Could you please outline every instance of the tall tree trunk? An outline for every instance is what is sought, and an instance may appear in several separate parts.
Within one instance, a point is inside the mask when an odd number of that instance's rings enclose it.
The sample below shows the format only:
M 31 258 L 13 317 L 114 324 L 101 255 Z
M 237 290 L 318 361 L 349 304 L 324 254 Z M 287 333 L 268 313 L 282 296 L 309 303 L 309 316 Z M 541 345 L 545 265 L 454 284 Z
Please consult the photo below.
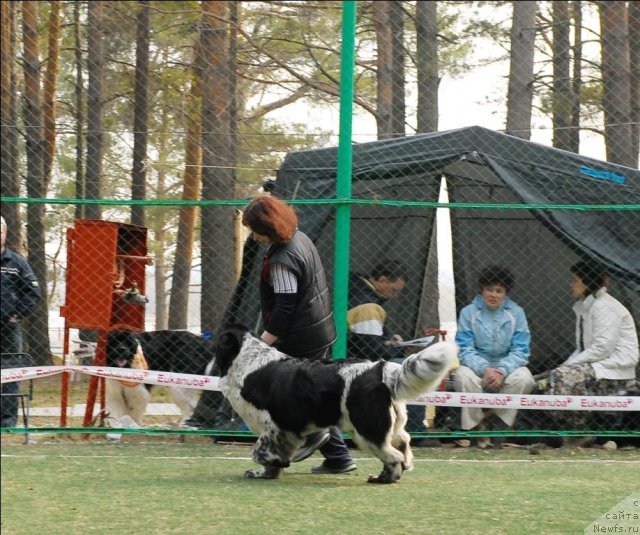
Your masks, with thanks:
M 154 285 L 155 289 L 155 330 L 164 330 L 168 328 L 167 303 L 167 293 L 166 284 L 167 276 L 166 269 L 167 247 L 166 230 L 168 223 L 168 219 L 165 215 L 167 209 L 160 207 L 150 207 L 152 216 L 152 226 L 154 235 L 153 250 L 155 269 Z M 155 195 L 158 199 L 165 195 L 166 179 L 170 149 L 169 137 L 171 132 L 168 106 L 163 106 L 161 110 L 161 117 L 159 129 L 158 154 L 158 176 Z M 164 51 L 162 60 L 165 65 L 168 60 L 168 51 Z M 164 96 L 160 96 L 161 100 L 164 101 Z
M 80 2 L 74 2 L 74 54 L 76 78 L 75 89 L 75 129 L 76 133 L 75 146 L 76 159 L 75 164 L 75 192 L 76 198 L 81 199 L 86 198 L 85 182 L 85 168 L 84 163 L 85 159 L 84 147 L 85 101 L 83 77 L 83 67 L 82 48 Z M 77 204 L 75 207 L 75 218 L 84 218 L 85 214 L 85 204 Z
M 581 106 L 580 104 L 581 100 L 580 96 L 582 84 L 582 39 L 581 35 L 582 27 L 582 8 L 580 0 L 575 0 L 571 4 L 573 24 L 574 28 L 574 40 L 572 49 L 573 55 L 573 64 L 572 91 L 573 97 L 571 115 L 571 126 L 569 138 L 569 144 L 573 152 L 579 152 L 581 119 L 580 114 Z
M 392 119 L 391 126 L 394 137 L 401 137 L 405 135 L 406 110 L 405 101 L 405 74 L 404 61 L 405 57 L 404 48 L 404 13 L 401 1 L 391 1 L 389 4 L 389 17 L 391 26 L 392 40 L 392 67 L 391 71 L 392 85 Z
M 228 26 L 228 3 L 220 1 L 202 1 L 201 39 L 204 62 L 202 77 L 202 147 L 203 151 L 202 196 L 204 200 L 234 198 L 234 185 L 230 159 L 229 108 L 233 99 L 229 93 Z M 201 313 L 201 327 L 203 331 L 214 331 L 218 328 L 235 283 L 234 270 L 233 245 L 233 207 L 217 206 L 203 206 L 201 210 L 202 278 Z
M 23 32 L 24 54 L 23 61 L 24 83 L 23 116 L 25 130 L 27 165 L 27 175 L 26 182 L 28 197 L 33 198 L 44 198 L 44 150 L 43 119 L 41 103 L 40 68 L 38 36 L 38 2 L 23 2 Z M 49 364 L 51 360 L 48 327 L 47 272 L 45 254 L 44 223 L 44 204 L 28 204 L 27 215 L 27 234 L 29 254 L 29 261 L 39 282 L 44 298 L 39 301 L 33 313 L 28 320 L 29 327 L 25 330 L 25 339 L 28 350 L 39 365 Z
M 132 174 L 132 200 L 144 200 L 146 196 L 146 171 L 148 127 L 149 61 L 150 31 L 150 0 L 139 0 L 138 5 L 136 39 L 136 62 L 134 100 L 134 140 Z M 145 207 L 141 205 L 131 205 L 131 224 L 145 226 Z
M 15 10 L 16 2 L 1 2 L 1 42 L 0 59 L 2 67 L 0 71 L 1 79 L 0 85 L 1 97 L 1 134 L 0 138 L 1 170 L 0 192 L 3 197 L 19 197 L 18 146 L 17 101 L 16 73 L 15 71 L 16 59 Z M 15 250 L 22 251 L 22 238 L 20 230 L 18 204 L 2 201 L 0 210 L 8 225 L 6 243 Z
M 570 21 L 569 12 L 570 4 L 563 0 L 553 0 L 552 5 L 553 37 L 552 50 L 553 62 L 553 146 L 564 150 L 577 152 L 577 147 L 572 147 L 570 142 L 571 118 L 574 96 L 572 92 L 571 79 L 570 34 Z
M 167 295 L 165 283 L 166 279 L 166 265 L 164 253 L 166 245 L 166 231 L 164 227 L 162 219 L 158 219 L 155 224 L 153 248 L 154 252 L 155 275 L 154 278 L 155 300 L 155 330 L 165 330 L 168 328 L 167 315 Z M 159 170 L 159 175 L 164 174 L 164 170 Z
M 533 85 L 533 69 L 536 14 L 536 1 L 513 1 L 513 13 L 512 26 L 510 34 L 511 49 L 510 54 L 510 68 L 508 85 L 507 104 L 506 133 L 524 139 L 531 139 L 531 124 Z
M 180 206 L 176 248 L 171 287 L 168 324 L 169 329 L 186 329 L 188 322 L 189 287 L 192 267 L 194 237 L 198 212 L 198 206 Z M 199 37 L 194 48 L 193 72 L 190 92 L 187 98 L 186 114 L 187 128 L 187 134 L 185 142 L 185 165 L 183 177 L 183 185 L 182 200 L 198 200 L 200 196 L 202 160 L 201 131 L 201 79 L 203 63 L 202 52 L 202 44 Z
M 628 7 L 629 41 L 630 50 L 629 52 L 631 73 L 630 71 L 631 119 L 631 147 L 636 149 L 635 157 L 637 166 L 638 159 L 640 156 L 640 2 L 629 2 Z
M 239 0 L 234 0 L 229 3 L 229 71 L 229 93 L 231 100 L 229 108 L 230 144 L 229 154 L 232 171 L 232 178 L 235 184 L 237 180 L 236 172 L 239 149 L 238 128 L 238 102 L 237 81 L 238 65 L 237 61 L 238 45 L 238 33 L 240 2 Z
M 421 133 L 437 131 L 439 115 L 438 104 L 439 71 L 437 33 L 438 29 L 437 20 L 437 1 L 417 1 L 416 6 L 416 36 L 417 78 L 417 132 Z
M 622 0 L 598 1 L 600 17 L 601 35 L 601 65 L 603 84 L 603 105 L 605 121 L 605 140 L 607 161 L 631 167 L 638 167 L 637 149 L 632 148 L 630 81 L 629 42 L 628 23 L 626 2 Z
M 61 4 L 60 0 L 55 0 L 50 3 L 50 10 L 48 28 L 48 58 L 44 81 L 43 104 L 44 136 L 43 170 L 44 174 L 44 189 L 45 197 L 50 182 L 54 160 L 56 140 L 56 95 L 60 42 L 60 14 Z
M 401 2 L 390 0 L 373 1 L 372 8 L 373 19 L 376 36 L 377 62 L 377 107 L 376 116 L 378 135 L 378 139 L 382 139 L 404 135 L 405 121 L 404 84 L 403 12 Z
M 388 0 L 381 0 L 372 3 L 372 10 L 376 39 L 377 61 L 376 59 L 377 70 L 376 81 L 377 85 L 376 92 L 376 112 L 377 134 L 378 139 L 385 139 L 393 136 L 392 119 L 393 114 L 392 103 L 393 88 L 391 71 L 392 59 L 392 42 L 388 12 Z
M 101 192 L 102 165 L 104 146 L 103 117 L 103 94 L 104 62 L 102 29 L 104 25 L 103 20 L 104 2 L 88 2 L 88 29 L 87 34 L 88 54 L 87 127 L 87 135 L 85 193 L 87 199 L 101 199 Z M 101 206 L 97 204 L 88 204 L 85 209 L 85 216 L 90 219 L 101 219 Z

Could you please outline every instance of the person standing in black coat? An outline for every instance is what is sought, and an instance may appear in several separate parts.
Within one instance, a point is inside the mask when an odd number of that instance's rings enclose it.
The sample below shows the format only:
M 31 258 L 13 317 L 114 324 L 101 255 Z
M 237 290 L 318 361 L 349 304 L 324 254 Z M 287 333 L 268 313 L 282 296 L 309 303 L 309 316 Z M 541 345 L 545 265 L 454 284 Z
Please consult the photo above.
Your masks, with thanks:
M 262 195 L 253 199 L 243 213 L 243 224 L 251 230 L 253 239 L 266 246 L 260 278 L 260 293 L 263 330 L 260 337 L 264 342 L 293 357 L 318 360 L 328 358 L 336 333 L 329 293 L 324 270 L 318 251 L 309 237 L 297 228 L 298 221 L 295 209 L 271 195 Z M 326 459 L 322 464 L 312 468 L 312 473 L 321 474 L 345 473 L 354 470 L 356 466 L 338 428 L 332 427 L 328 434 L 321 432 L 311 435 L 293 458 L 293 462 L 301 461 L 318 449 Z
M 1 316 L 2 359 L 9 358 L 9 354 L 22 352 L 23 345 L 21 327 L 21 320 L 28 315 L 34 308 L 41 296 L 40 288 L 36 277 L 28 261 L 20 255 L 6 246 L 7 225 L 3 217 L 0 217 L 1 223 L 1 278 L 0 282 L 1 296 L 0 304 Z M 3 397 L 1 411 L 1 427 L 13 427 L 17 424 L 18 406 L 18 397 Z M 17 394 L 19 390 L 19 383 L 11 382 L 2 385 L 2 394 Z

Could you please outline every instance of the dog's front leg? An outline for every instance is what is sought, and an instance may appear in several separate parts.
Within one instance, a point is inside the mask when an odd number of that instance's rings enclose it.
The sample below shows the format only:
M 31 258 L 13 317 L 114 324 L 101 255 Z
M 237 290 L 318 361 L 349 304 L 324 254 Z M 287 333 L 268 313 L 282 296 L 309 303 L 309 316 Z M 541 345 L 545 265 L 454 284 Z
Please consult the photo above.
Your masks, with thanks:
M 398 461 L 392 462 L 385 462 L 382 472 L 377 476 L 370 476 L 367 482 L 377 484 L 390 484 L 398 481 L 401 477 L 403 469 L 402 468 L 402 463 Z
M 245 472 L 245 477 L 255 479 L 274 479 L 279 478 L 284 468 L 290 466 L 290 458 L 297 444 L 293 443 L 289 435 L 274 427 L 269 427 L 258 437 L 252 453 L 253 459 L 263 467 Z
M 247 470 L 244 475 L 245 478 L 254 479 L 275 479 L 279 478 L 282 473 L 283 469 L 279 467 L 271 466 L 264 466 L 258 469 Z

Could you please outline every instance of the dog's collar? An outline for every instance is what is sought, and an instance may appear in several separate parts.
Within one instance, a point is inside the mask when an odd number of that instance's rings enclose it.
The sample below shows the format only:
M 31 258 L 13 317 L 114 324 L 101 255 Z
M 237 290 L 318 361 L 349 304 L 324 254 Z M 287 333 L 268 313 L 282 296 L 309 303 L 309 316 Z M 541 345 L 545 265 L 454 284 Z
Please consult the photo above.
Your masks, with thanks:
M 141 346 L 138 341 L 136 352 L 132 362 L 131 369 L 142 370 L 148 370 L 149 368 L 148 363 L 145 357 Z M 130 381 L 120 380 L 119 381 L 123 386 L 131 388 L 135 387 L 140 383 Z

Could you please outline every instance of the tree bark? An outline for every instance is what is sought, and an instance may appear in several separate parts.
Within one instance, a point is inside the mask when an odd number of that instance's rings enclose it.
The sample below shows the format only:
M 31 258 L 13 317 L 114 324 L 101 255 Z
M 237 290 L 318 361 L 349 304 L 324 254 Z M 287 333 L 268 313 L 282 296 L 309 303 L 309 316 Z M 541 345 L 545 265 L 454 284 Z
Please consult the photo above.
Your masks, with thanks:
M 0 59 L 2 67 L 0 71 L 1 80 L 0 84 L 1 98 L 1 135 L 0 139 L 1 171 L 0 191 L 3 197 L 19 197 L 18 146 L 17 99 L 16 74 L 15 70 L 16 60 L 15 10 L 16 2 L 1 2 L 1 42 Z M 23 251 L 19 212 L 17 203 L 1 202 L 0 210 L 8 225 L 6 242 L 9 247 L 19 251 Z
M 82 50 L 80 2 L 74 2 L 74 54 L 76 78 L 74 95 L 75 97 L 75 130 L 76 134 L 75 145 L 75 152 L 76 156 L 75 163 L 76 167 L 75 172 L 75 195 L 77 199 L 82 199 L 86 198 L 85 184 L 85 148 L 84 144 L 85 138 L 84 132 L 85 116 L 85 99 L 83 77 L 83 63 Z M 75 218 L 84 218 L 85 212 L 85 204 L 77 204 L 75 207 Z
M 198 206 L 180 206 L 175 258 L 174 262 L 169 306 L 168 329 L 186 329 L 188 321 L 189 288 L 193 256 L 193 247 L 198 211 Z M 202 161 L 201 130 L 201 78 L 203 65 L 202 46 L 199 39 L 194 48 L 193 72 L 190 92 L 187 98 L 187 134 L 185 142 L 185 167 L 183 175 L 183 185 L 182 200 L 198 200 L 200 196 Z
M 389 15 L 391 28 L 392 42 L 392 66 L 391 70 L 392 94 L 392 116 L 391 127 L 394 137 L 403 137 L 405 134 L 406 112 L 405 100 L 404 35 L 404 13 L 401 1 L 391 1 L 389 4 Z
M 23 2 L 23 32 L 24 54 L 23 61 L 24 83 L 23 116 L 25 131 L 27 166 L 26 188 L 29 198 L 44 198 L 44 151 L 43 118 L 41 103 L 40 68 L 38 36 L 38 2 Z M 27 213 L 27 221 L 28 259 L 38 280 L 43 296 L 27 321 L 28 327 L 24 331 L 27 350 L 39 365 L 50 364 L 51 360 L 48 326 L 47 272 L 45 253 L 44 224 L 44 204 L 28 204 Z
M 144 200 L 146 196 L 146 177 L 149 99 L 149 57 L 150 35 L 150 0 L 139 0 L 138 4 L 136 39 L 136 61 L 134 99 L 134 141 L 132 171 L 132 200 Z M 141 205 L 131 205 L 131 224 L 145 226 L 145 207 Z
M 603 105 L 605 121 L 605 140 L 607 161 L 632 167 L 638 166 L 637 150 L 632 147 L 630 82 L 629 41 L 628 24 L 626 2 L 622 0 L 598 1 L 600 17 L 601 33 L 601 67 L 603 83 Z
M 573 101 L 575 97 L 572 92 L 571 80 L 570 31 L 569 3 L 563 0 L 553 0 L 552 5 L 553 37 L 552 51 L 553 57 L 553 142 L 553 146 L 567 151 L 578 152 L 578 147 L 571 146 L 571 114 L 573 107 Z
M 382 139 L 404 135 L 405 116 L 404 93 L 404 60 L 403 37 L 403 15 L 401 3 L 391 0 L 381 0 L 372 3 L 372 12 L 376 38 L 377 60 L 377 104 L 376 115 L 378 139 Z
M 439 71 L 438 58 L 437 27 L 437 1 L 417 1 L 416 6 L 416 30 L 417 82 L 417 133 L 434 132 L 438 130 L 438 120 L 439 116 L 438 103 Z
M 531 138 L 531 124 L 533 85 L 533 68 L 536 14 L 536 1 L 526 1 L 513 2 L 513 18 L 511 32 L 510 70 L 509 74 L 507 102 L 506 133 L 527 140 Z
M 238 130 L 238 112 L 239 108 L 238 103 L 239 99 L 237 87 L 238 73 L 238 33 L 240 4 L 240 0 L 232 0 L 229 4 L 229 68 L 228 72 L 229 76 L 229 94 L 231 99 L 229 109 L 230 148 L 229 153 L 233 182 L 237 183 L 237 175 L 236 171 L 238 160 L 239 147 Z
M 104 61 L 102 28 L 103 30 L 103 2 L 88 2 L 88 29 L 87 36 L 88 58 L 87 73 L 88 71 L 86 157 L 87 155 L 85 185 L 85 195 L 87 199 L 101 199 L 101 187 L 103 156 L 104 147 L 103 114 L 104 99 L 103 95 Z M 90 219 L 101 219 L 101 206 L 97 204 L 88 204 L 85 208 L 85 216 Z
M 55 153 L 56 139 L 56 93 L 60 45 L 60 14 L 61 4 L 60 0 L 51 1 L 48 27 L 48 58 L 44 81 L 43 104 L 44 138 L 43 169 L 44 175 L 44 189 L 45 197 L 50 183 Z
M 231 199 L 234 195 L 233 173 L 231 167 L 231 150 L 229 110 L 232 100 L 229 89 L 228 3 L 219 1 L 202 1 L 201 39 L 204 62 L 202 76 L 202 147 L 203 151 L 202 194 L 203 200 L 218 199 Z M 201 309 L 201 330 L 213 332 L 219 327 L 226 306 L 235 284 L 234 271 L 233 245 L 233 207 L 219 206 L 203 206 L 201 210 L 202 280 Z
M 391 137 L 393 133 L 392 126 L 392 96 L 393 92 L 391 71 L 392 57 L 392 43 L 387 1 L 380 0 L 372 3 L 372 10 L 376 39 L 377 58 L 376 63 L 377 67 L 376 82 L 376 112 L 377 134 L 378 139 L 385 139 Z
M 569 138 L 569 145 L 575 153 L 579 152 L 581 119 L 580 115 L 581 105 L 581 100 L 580 96 L 582 85 L 582 39 L 581 35 L 582 25 L 582 8 L 580 0 L 574 0 L 571 5 L 574 30 L 574 40 L 572 48 L 573 59 L 572 91 L 573 97 L 571 115 L 571 126 Z
M 166 282 L 167 278 L 166 269 L 166 237 L 167 219 L 164 207 L 150 207 L 151 213 L 156 217 L 151 217 L 154 237 L 153 244 L 153 250 L 155 270 L 154 282 L 155 292 L 155 330 L 164 330 L 168 328 L 168 319 Z M 167 107 L 163 106 L 161 111 L 160 132 L 160 137 L 158 145 L 158 161 L 159 165 L 157 175 L 156 197 L 159 198 L 164 194 L 166 185 L 166 174 L 168 159 L 170 130 Z

